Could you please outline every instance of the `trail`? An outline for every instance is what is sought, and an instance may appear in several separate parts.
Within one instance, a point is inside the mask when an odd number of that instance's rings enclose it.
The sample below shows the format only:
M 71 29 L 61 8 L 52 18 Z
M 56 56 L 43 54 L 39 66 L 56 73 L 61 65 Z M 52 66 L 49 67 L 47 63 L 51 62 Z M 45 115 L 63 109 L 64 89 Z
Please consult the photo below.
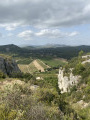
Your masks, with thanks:
M 34 60 L 33 63 L 35 67 L 39 70 L 41 70 L 41 72 L 44 72 L 44 68 L 36 61 L 38 60 Z

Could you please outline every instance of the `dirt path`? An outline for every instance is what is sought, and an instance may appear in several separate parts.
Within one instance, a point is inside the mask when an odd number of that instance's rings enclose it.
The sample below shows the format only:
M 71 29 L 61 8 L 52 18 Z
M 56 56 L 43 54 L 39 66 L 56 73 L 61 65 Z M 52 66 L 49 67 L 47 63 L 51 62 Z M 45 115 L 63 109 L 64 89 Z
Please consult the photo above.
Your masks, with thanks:
M 38 60 L 34 60 L 33 63 L 35 67 L 39 70 L 41 70 L 41 72 L 44 72 L 44 68 L 36 61 Z

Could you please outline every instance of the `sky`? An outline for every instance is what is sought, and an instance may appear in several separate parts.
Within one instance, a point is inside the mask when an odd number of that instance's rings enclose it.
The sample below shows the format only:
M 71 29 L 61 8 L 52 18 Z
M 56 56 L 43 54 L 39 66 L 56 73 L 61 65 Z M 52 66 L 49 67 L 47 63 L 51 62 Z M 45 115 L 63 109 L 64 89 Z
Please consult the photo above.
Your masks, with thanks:
M 12 44 L 19 45 L 38 45 L 51 44 L 55 44 L 76 45 L 90 45 L 90 0 L 0 0 L 0 45 Z

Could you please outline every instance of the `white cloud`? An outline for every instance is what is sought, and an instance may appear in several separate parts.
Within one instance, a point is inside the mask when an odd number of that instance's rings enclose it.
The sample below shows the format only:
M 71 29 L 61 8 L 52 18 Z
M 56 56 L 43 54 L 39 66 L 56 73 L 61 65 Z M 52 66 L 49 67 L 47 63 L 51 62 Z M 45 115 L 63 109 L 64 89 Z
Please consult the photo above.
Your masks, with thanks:
M 80 34 L 80 33 L 76 31 L 71 33 L 70 32 L 69 36 L 72 37 L 77 35 Z
M 75 36 L 79 34 L 80 33 L 76 31 L 74 32 L 69 33 L 67 32 L 63 32 L 58 29 L 43 29 L 38 32 L 36 32 L 29 30 L 24 31 L 18 34 L 17 36 L 26 40 L 30 40 L 34 38 L 34 37 L 38 37 L 36 38 L 40 37 L 44 37 L 48 39 L 53 39 L 60 38 L 71 37 Z
M 40 31 L 41 32 L 36 33 L 36 36 L 44 37 L 53 38 L 57 38 L 66 37 L 67 35 L 67 33 L 64 33 L 59 30 L 60 29 L 54 29 L 52 30 L 48 29 L 44 29 Z
M 89 4 L 85 6 L 84 10 L 83 10 L 85 14 L 90 13 L 90 4 Z
M 16 26 L 7 26 L 5 29 L 9 31 L 15 30 L 16 28 Z
M 28 30 L 24 31 L 18 34 L 17 36 L 26 40 L 31 40 L 34 34 L 31 30 Z
M 90 0 L 2 0 L 0 2 L 0 24 L 5 24 L 18 23 L 22 23 L 24 25 L 29 25 L 41 27 L 55 27 L 70 26 L 84 24 L 90 23 Z M 17 26 L 10 26 L 5 28 L 8 30 L 12 30 Z
M 44 29 L 40 31 L 41 32 L 36 33 L 36 36 L 42 37 L 55 38 L 67 37 L 71 37 L 75 36 L 79 34 L 80 33 L 76 31 L 74 32 L 69 33 L 65 32 L 62 32 L 58 29 L 54 29 L 52 30 L 48 29 Z
M 6 28 L 4 29 L 8 31 L 13 31 L 14 30 L 20 26 L 21 26 L 21 23 L 11 23 L 7 24 L 0 24 L 0 27 Z

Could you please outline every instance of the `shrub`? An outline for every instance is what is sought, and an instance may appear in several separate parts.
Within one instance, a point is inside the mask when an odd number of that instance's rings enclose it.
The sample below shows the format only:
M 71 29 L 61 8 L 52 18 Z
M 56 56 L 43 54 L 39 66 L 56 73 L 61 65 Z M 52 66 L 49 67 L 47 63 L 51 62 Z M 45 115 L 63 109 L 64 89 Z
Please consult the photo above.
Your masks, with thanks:
M 0 70 L 0 78 L 6 78 L 6 75 L 2 72 Z
M 73 71 L 73 74 L 76 75 L 82 75 L 83 71 L 84 73 L 85 67 L 80 63 L 78 63 L 75 67 Z
M 77 86 L 75 84 L 70 90 L 71 93 L 77 90 Z
M 0 120 L 14 120 L 15 119 L 17 114 L 16 110 L 9 109 L 9 107 L 4 105 L 3 103 L 1 106 L 0 104 Z

